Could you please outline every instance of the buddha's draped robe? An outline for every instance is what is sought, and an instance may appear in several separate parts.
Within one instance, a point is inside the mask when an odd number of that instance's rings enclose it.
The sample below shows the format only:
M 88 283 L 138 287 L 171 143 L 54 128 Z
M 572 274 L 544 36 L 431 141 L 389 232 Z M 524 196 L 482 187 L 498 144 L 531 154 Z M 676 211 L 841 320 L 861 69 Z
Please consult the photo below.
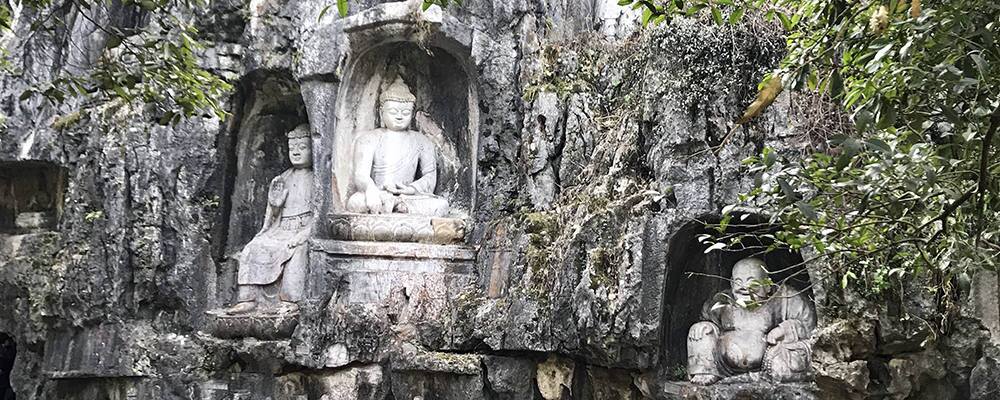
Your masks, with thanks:
M 353 212 L 370 213 L 365 203 L 369 188 L 373 187 L 379 191 L 379 202 L 385 204 L 386 212 L 392 212 L 401 203 L 408 213 L 433 216 L 441 216 L 447 213 L 448 204 L 445 199 L 433 194 L 437 179 L 436 150 L 433 143 L 424 135 L 415 131 L 395 131 L 384 129 L 377 129 L 360 134 L 355 142 L 353 188 L 354 192 L 348 202 L 348 209 Z M 414 187 L 415 194 L 393 194 L 384 189 L 394 184 Z

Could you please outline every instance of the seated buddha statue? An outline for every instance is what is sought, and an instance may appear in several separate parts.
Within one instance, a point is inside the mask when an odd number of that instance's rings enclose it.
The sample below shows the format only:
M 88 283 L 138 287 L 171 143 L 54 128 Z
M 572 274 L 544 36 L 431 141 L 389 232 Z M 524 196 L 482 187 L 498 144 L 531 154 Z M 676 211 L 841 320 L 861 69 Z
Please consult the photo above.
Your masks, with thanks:
M 703 385 L 711 384 L 723 378 L 761 370 L 770 379 L 780 381 L 807 380 L 810 368 L 811 346 L 809 339 L 815 326 L 815 312 L 811 301 L 804 295 L 785 285 L 772 285 L 766 280 L 768 276 L 764 262 L 756 258 L 746 258 L 737 262 L 733 268 L 730 291 L 718 293 L 704 305 L 702 314 L 705 321 L 696 323 L 690 328 L 687 341 L 688 357 L 688 374 L 693 383 Z
M 381 128 L 359 133 L 354 144 L 352 184 L 346 207 L 349 212 L 374 214 L 405 213 L 430 216 L 443 216 L 449 212 L 448 200 L 434 194 L 437 178 L 437 151 L 432 141 L 421 132 L 410 129 L 416 99 L 402 79 L 398 78 L 380 94 L 378 103 Z

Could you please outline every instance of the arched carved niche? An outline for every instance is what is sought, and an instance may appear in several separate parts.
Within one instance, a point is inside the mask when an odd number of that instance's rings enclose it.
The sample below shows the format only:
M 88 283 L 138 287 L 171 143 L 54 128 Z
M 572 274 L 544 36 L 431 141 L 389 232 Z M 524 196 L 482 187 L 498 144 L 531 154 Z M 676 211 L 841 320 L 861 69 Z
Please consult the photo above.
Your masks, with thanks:
M 420 11 L 418 2 L 398 2 L 378 5 L 346 18 L 325 20 L 305 29 L 302 61 L 298 71 L 310 119 L 321 140 L 316 152 L 317 193 L 322 196 L 320 210 L 323 216 L 316 232 L 324 237 L 344 239 L 341 228 L 352 186 L 351 172 L 355 137 L 358 132 L 378 127 L 377 104 L 379 93 L 399 75 L 417 97 L 413 128 L 421 131 L 436 144 L 439 174 L 434 194 L 449 199 L 448 218 L 434 220 L 464 221 L 474 210 L 479 121 L 475 66 L 472 61 L 472 29 L 434 6 L 429 11 Z M 375 230 L 414 223 L 415 234 L 398 241 L 411 241 L 444 243 L 464 240 L 462 223 L 431 226 L 431 218 L 409 220 L 403 216 L 394 214 L 388 218 L 361 218 Z M 439 240 L 442 226 L 447 230 L 456 227 L 443 242 Z M 397 240 L 396 238 L 370 238 L 361 240 Z
M 688 222 L 672 236 L 668 243 L 663 312 L 661 320 L 662 332 L 661 342 L 663 346 L 662 365 L 668 372 L 677 371 L 687 365 L 687 338 L 690 327 L 702 319 L 702 307 L 713 295 L 730 287 L 730 278 L 733 265 L 742 258 L 757 257 L 764 261 L 771 273 L 770 277 L 773 282 L 783 282 L 796 289 L 803 290 L 808 297 L 812 298 L 809 275 L 805 269 L 802 256 L 796 252 L 785 250 L 764 251 L 770 243 L 765 239 L 747 237 L 743 242 L 744 248 L 706 251 L 710 245 L 699 240 L 700 235 L 718 235 L 712 226 L 721 222 L 718 216 L 708 215 Z M 765 219 L 749 214 L 745 219 L 741 220 L 739 216 L 734 216 L 726 230 L 726 234 L 755 232 L 762 233 L 769 230 Z M 674 377 L 683 381 L 685 377 Z
M 269 183 L 290 166 L 286 133 L 302 123 L 308 123 L 299 85 L 288 71 L 260 70 L 246 74 L 237 85 L 232 118 L 225 135 L 220 136 L 221 196 L 218 200 L 220 207 L 213 239 L 214 252 L 216 259 L 230 261 L 261 230 L 267 207 Z M 219 262 L 217 266 L 215 281 L 210 283 L 215 288 L 210 291 L 208 300 L 209 308 L 223 306 L 235 297 L 238 263 L 234 262 Z
M 396 41 L 382 44 L 361 54 L 354 62 L 341 88 L 337 117 L 338 123 L 334 137 L 333 172 L 337 194 L 331 208 L 336 211 L 344 211 L 343 199 L 350 195 L 350 175 L 353 171 L 352 159 L 357 133 L 380 127 L 377 101 L 381 92 L 399 76 L 417 97 L 413 126 L 432 140 L 438 150 L 437 165 L 438 176 L 435 193 L 448 199 L 453 211 L 464 217 L 472 210 L 474 196 L 476 129 L 474 113 L 476 104 L 474 94 L 470 88 L 470 80 L 458 60 L 447 51 L 438 47 L 421 48 L 418 44 L 407 41 Z
M 300 124 L 308 123 L 299 86 L 292 78 L 290 73 L 278 71 L 257 71 L 246 76 L 238 85 L 237 107 L 229 139 L 226 191 L 227 198 L 224 204 L 224 212 L 228 214 L 225 254 L 231 254 L 238 251 L 258 233 L 266 206 L 268 185 L 273 178 L 289 167 L 286 133 Z

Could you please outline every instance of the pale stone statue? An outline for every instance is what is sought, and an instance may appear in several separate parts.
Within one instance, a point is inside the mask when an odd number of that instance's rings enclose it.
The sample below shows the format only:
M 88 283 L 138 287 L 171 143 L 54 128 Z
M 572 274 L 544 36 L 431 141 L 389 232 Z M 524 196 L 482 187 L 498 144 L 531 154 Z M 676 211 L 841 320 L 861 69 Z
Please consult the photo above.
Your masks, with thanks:
M 433 194 L 437 179 L 437 151 L 430 139 L 420 132 L 410 130 L 416 99 L 402 79 L 398 78 L 379 96 L 379 112 L 382 128 L 360 133 L 356 138 L 354 147 L 352 184 L 354 193 L 349 197 L 346 207 L 349 212 L 374 214 L 393 213 L 406 213 L 431 216 L 442 216 L 448 213 L 448 200 Z
M 313 179 L 312 162 L 312 141 L 308 124 L 302 124 L 287 134 L 289 158 L 292 167 L 273 179 L 270 184 L 263 226 L 253 239 L 243 248 L 238 257 L 238 303 L 225 311 L 229 314 L 239 314 L 251 312 L 262 305 L 271 309 L 288 312 L 296 310 L 304 290 L 304 281 L 308 259 L 308 240 L 311 234 L 313 216 L 311 204 Z
M 694 384 L 708 385 L 726 377 L 762 370 L 770 379 L 782 381 L 808 380 L 811 352 L 810 336 L 815 326 L 815 312 L 811 301 L 804 295 L 785 285 L 770 285 L 765 281 L 768 276 L 764 262 L 755 258 L 746 258 L 737 262 L 732 271 L 731 291 L 718 293 L 706 303 L 703 309 L 703 316 L 707 321 L 696 323 L 690 328 L 687 341 L 688 357 L 688 375 Z

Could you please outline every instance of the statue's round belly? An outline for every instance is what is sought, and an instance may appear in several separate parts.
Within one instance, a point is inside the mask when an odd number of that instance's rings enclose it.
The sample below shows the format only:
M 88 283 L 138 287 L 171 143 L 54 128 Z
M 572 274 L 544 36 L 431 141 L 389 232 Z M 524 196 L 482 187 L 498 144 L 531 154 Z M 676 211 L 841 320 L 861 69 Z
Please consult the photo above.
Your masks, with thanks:
M 766 343 L 763 336 L 760 332 L 750 331 L 731 331 L 723 333 L 719 341 L 719 347 L 724 362 L 731 367 L 742 370 L 760 369 L 766 348 Z

